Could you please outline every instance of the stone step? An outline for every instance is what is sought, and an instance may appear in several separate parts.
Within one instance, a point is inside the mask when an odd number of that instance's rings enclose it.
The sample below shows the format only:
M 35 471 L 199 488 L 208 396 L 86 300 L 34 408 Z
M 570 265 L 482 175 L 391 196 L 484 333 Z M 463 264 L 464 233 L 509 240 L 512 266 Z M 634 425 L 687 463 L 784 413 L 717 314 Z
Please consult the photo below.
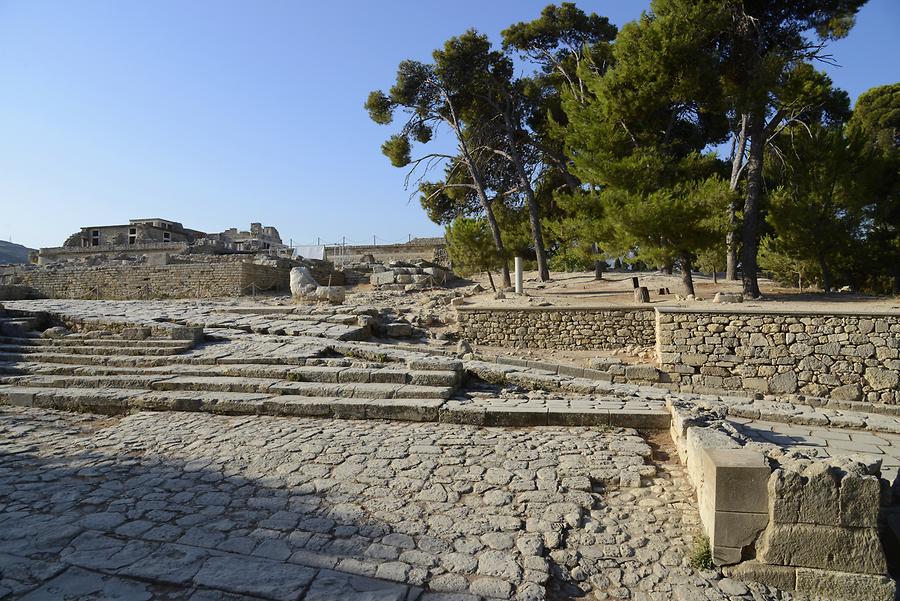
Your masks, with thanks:
M 92 376 L 140 375 L 219 376 L 278 379 L 303 382 L 406 384 L 455 387 L 461 383 L 462 377 L 460 373 L 451 371 L 425 371 L 409 370 L 391 365 L 374 368 L 363 366 L 293 366 L 254 364 L 212 365 L 174 364 L 149 367 L 127 366 L 123 367 L 30 362 L 0 364 L 0 375 L 69 375 Z
M 604 410 L 573 408 L 565 411 L 539 408 L 461 405 L 457 402 L 434 397 L 412 398 L 349 398 L 295 394 L 277 395 L 254 393 L 175 390 L 64 388 L 0 385 L 0 403 L 22 406 L 113 415 L 140 410 L 209 412 L 233 415 L 264 415 L 348 419 L 379 419 L 409 421 L 426 421 L 499 427 L 569 426 L 620 427 L 644 429 L 664 429 L 669 427 L 670 414 L 663 410 Z
M 120 356 L 124 355 L 129 356 L 139 355 L 152 356 L 172 355 L 191 348 L 190 346 L 160 347 L 132 346 L 131 344 L 111 345 L 108 340 L 106 345 L 101 346 L 81 345 L 66 346 L 61 348 L 66 354 L 81 355 Z M 41 346 L 0 344 L 0 353 L 20 354 L 43 353 L 55 347 Z
M 34 337 L 20 337 L 0 336 L 0 345 L 47 347 L 92 346 L 108 346 L 112 343 L 120 343 L 125 342 L 128 346 L 135 347 L 162 348 L 191 348 L 182 340 L 156 339 L 130 340 L 114 337 L 93 338 L 75 337 L 46 338 Z
M 289 395 L 276 396 L 250 393 L 187 391 L 160 391 L 121 389 L 75 389 L 0 385 L 0 404 L 115 415 L 137 410 L 206 412 L 233 415 L 242 414 L 305 417 L 325 417 L 343 419 L 392 419 L 406 421 L 438 421 L 440 408 L 445 400 L 438 398 L 408 399 L 404 398 L 371 399 Z
M 109 389 L 139 389 L 161 391 L 238 392 L 277 395 L 296 395 L 312 397 L 364 398 L 379 398 L 383 399 L 398 398 L 448 398 L 454 393 L 454 387 L 444 386 L 429 386 L 409 384 L 374 383 L 295 382 L 276 379 L 220 376 L 203 376 L 151 375 L 128 374 L 99 376 L 59 375 L 9 376 L 0 378 L 0 383 L 35 388 L 88 388 L 96 390 Z
M 170 364 L 179 357 L 175 355 L 151 356 L 142 355 L 126 356 L 100 355 L 82 355 L 58 352 L 46 352 L 42 350 L 30 353 L 10 352 L 0 352 L 0 362 L 14 363 L 25 362 L 36 362 L 58 364 L 135 366 L 148 367 Z
M 30 332 L 34 331 L 38 324 L 38 318 L 34 317 L 15 318 L 9 317 L 0 317 L 0 332 L 3 336 L 22 337 L 27 336 Z

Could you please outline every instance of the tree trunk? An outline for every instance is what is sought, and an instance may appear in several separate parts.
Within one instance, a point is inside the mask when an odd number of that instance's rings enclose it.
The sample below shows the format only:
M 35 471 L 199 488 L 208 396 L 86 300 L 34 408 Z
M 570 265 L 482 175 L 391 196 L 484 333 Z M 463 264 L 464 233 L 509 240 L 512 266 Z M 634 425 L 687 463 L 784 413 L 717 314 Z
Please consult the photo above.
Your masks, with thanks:
M 594 264 L 595 272 L 595 280 L 603 280 L 603 271 L 604 263 L 601 259 L 597 259 Z M 599 246 L 596 242 L 592 244 L 592 249 L 594 253 L 599 255 L 600 251 Z
M 503 287 L 506 288 L 512 287 L 509 267 L 509 263 L 504 246 L 499 228 L 490 202 L 486 201 L 484 203 L 486 218 L 488 222 L 496 248 L 500 254 L 503 262 L 501 267 L 502 273 Z
M 531 231 L 534 242 L 539 276 L 542 281 L 549 281 L 550 277 L 540 221 L 539 210 L 534 194 L 529 182 L 527 182 L 526 197 L 528 203 Z
M 490 270 L 487 270 L 486 273 L 489 279 L 489 282 L 493 291 L 496 292 L 496 286 L 495 284 L 491 273 Z
M 825 293 L 831 293 L 831 280 L 832 282 L 830 267 L 823 253 L 819 253 L 818 258 L 822 275 L 822 288 Z
M 486 193 L 483 179 L 469 152 L 468 147 L 461 133 L 457 130 L 457 138 L 459 147 L 462 153 L 468 170 L 475 186 L 478 197 L 484 209 L 486 218 L 490 228 L 495 246 L 502 259 L 502 269 L 503 287 L 508 288 L 512 286 L 510 276 L 509 265 L 501 235 L 492 207 L 492 203 L 488 198 Z
M 517 148 L 515 136 L 516 132 L 512 118 L 508 112 L 502 111 L 508 145 L 509 156 L 517 173 L 521 189 L 525 194 L 529 212 L 530 226 L 535 249 L 538 271 L 541 281 L 549 281 L 550 278 L 540 221 L 539 209 L 533 188 L 527 174 Z
M 728 219 L 728 230 L 726 234 L 726 245 L 727 249 L 726 260 L 726 280 L 737 280 L 737 268 L 738 226 L 737 213 L 739 209 L 739 201 L 735 194 L 729 204 Z M 732 169 L 730 181 L 730 191 L 736 192 L 742 171 L 747 139 L 747 130 L 748 116 L 745 112 L 741 117 L 741 128 L 735 143 L 732 160 Z
M 663 265 L 662 270 L 663 272 L 668 275 L 672 275 L 673 273 L 673 263 L 672 261 L 668 261 Z
M 689 255 L 686 253 L 680 256 L 681 261 L 682 281 L 686 295 L 693 295 L 695 294 L 691 270 L 691 260 Z
M 757 298 L 761 296 L 758 283 L 758 268 L 757 264 L 758 244 L 758 229 L 759 209 L 762 195 L 763 179 L 763 163 L 765 144 L 765 117 L 761 110 L 750 115 L 748 126 L 748 133 L 750 140 L 749 154 L 746 166 L 747 184 L 747 193 L 745 198 L 742 228 L 742 270 L 743 294 L 751 298 Z
M 900 295 L 900 261 L 896 261 L 892 269 L 893 274 L 892 291 L 893 295 Z

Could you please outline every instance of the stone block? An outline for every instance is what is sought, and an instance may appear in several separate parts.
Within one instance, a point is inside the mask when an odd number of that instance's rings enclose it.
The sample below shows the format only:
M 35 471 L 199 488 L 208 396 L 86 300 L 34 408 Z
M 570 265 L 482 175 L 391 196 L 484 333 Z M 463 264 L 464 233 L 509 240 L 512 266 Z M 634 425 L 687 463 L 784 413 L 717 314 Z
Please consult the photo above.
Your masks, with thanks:
M 872 528 L 876 527 L 880 506 L 881 487 L 879 478 L 875 476 L 864 476 L 857 474 L 849 473 L 844 476 L 841 482 L 839 497 L 840 513 L 840 524 L 849 527 L 867 527 Z
M 738 555 L 735 561 L 740 561 L 740 549 L 752 544 L 767 525 L 769 520 L 768 515 L 757 513 L 743 513 L 737 512 L 715 511 L 711 531 L 710 542 L 714 551 L 720 547 L 729 547 L 738 549 Z M 727 562 L 716 562 L 721 566 Z
M 860 401 L 862 398 L 862 387 L 858 384 L 847 384 L 849 385 L 840 386 L 833 389 L 830 394 L 830 398 L 840 401 Z
M 866 369 L 864 377 L 874 391 L 885 390 L 897 388 L 900 378 L 900 371 L 875 367 L 871 367 Z
M 610 424 L 610 411 L 606 409 L 593 408 L 577 409 L 577 410 L 566 407 L 554 407 L 552 406 L 548 408 L 548 416 L 547 424 L 550 426 L 605 426 Z
M 748 390 L 765 393 L 769 393 L 769 381 L 764 378 L 759 378 L 751 377 L 742 379 L 742 387 Z
M 737 564 L 742 560 L 742 547 L 728 547 L 721 545 L 712 546 L 711 552 L 713 564 L 717 566 L 727 566 Z
M 896 584 L 891 578 L 884 576 L 839 572 L 839 571 L 797 568 L 795 591 L 817 598 L 824 598 L 849 601 L 894 601 L 896 592 Z
M 393 271 L 387 271 L 379 273 L 373 273 L 370 277 L 370 281 L 371 285 L 376 286 L 395 283 L 394 282 L 395 277 Z
M 838 469 L 821 462 L 811 464 L 802 475 L 792 470 L 777 469 L 769 479 L 768 487 L 772 505 L 771 512 L 774 523 L 785 524 L 806 523 L 810 524 L 836 526 L 840 525 L 839 483 L 840 473 Z
M 877 531 L 873 528 L 856 529 L 808 524 L 784 524 L 770 523 L 757 544 L 757 557 L 761 562 L 776 565 L 815 568 L 869 574 L 881 575 L 886 573 L 886 563 Z
M 797 388 L 797 375 L 792 369 L 775 375 L 769 379 L 769 389 L 772 394 L 788 394 L 796 392 Z
M 715 501 L 713 507 L 716 511 L 735 512 L 746 512 L 764 514 L 768 513 L 768 496 L 767 485 L 771 471 L 762 453 L 748 449 L 726 448 L 706 448 L 703 455 L 704 480 L 710 484 L 715 494 Z
M 756 561 L 746 561 L 735 565 L 724 568 L 725 574 L 732 578 L 744 581 L 753 581 L 787 591 L 793 591 L 796 585 L 796 568 L 791 567 L 767 565 Z
M 686 365 L 697 367 L 704 366 L 709 359 L 709 357 L 707 354 L 699 353 L 683 353 L 681 357 L 682 362 Z
M 671 416 L 668 411 L 663 410 L 639 409 L 631 410 L 627 409 L 610 410 L 609 421 L 610 426 L 617 427 L 623 427 L 641 429 L 665 429 L 669 428 L 671 420 Z
M 720 292 L 715 294 L 713 301 L 715 303 L 719 303 L 723 304 L 728 303 L 743 303 L 743 296 L 739 293 L 734 293 Z
M 625 375 L 628 380 L 636 380 L 656 382 L 660 380 L 660 372 L 656 367 L 647 365 L 629 365 L 625 367 Z

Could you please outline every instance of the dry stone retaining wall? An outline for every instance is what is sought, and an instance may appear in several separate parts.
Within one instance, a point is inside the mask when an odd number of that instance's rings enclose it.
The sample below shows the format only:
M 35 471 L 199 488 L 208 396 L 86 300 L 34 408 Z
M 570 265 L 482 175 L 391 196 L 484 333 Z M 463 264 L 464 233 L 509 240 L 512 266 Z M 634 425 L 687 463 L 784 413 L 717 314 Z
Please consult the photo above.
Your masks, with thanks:
M 256 284 L 257 290 L 288 289 L 288 271 L 268 266 L 236 262 L 217 262 L 162 265 L 140 265 L 106 266 L 52 269 L 43 268 L 25 271 L 18 276 L 20 283 L 49 298 L 94 298 L 113 299 L 182 298 L 237 296 L 251 294 L 251 284 Z
M 841 402 L 861 401 L 883 405 L 900 405 L 900 313 L 827 313 L 750 309 L 708 309 L 676 307 L 544 307 L 496 308 L 459 306 L 457 310 L 460 336 L 478 345 L 517 348 L 577 350 L 611 350 L 631 345 L 656 347 L 663 385 L 680 390 L 777 394 L 798 394 L 814 397 L 828 397 Z
M 655 341 L 653 310 L 645 307 L 577 307 L 555 308 L 533 307 L 511 308 L 482 308 L 461 306 L 457 308 L 460 335 L 475 344 L 504 347 L 569 350 L 616 349 L 629 345 L 652 346 Z
M 900 314 L 818 314 L 754 310 L 722 311 L 675 308 L 659 308 L 657 314 L 657 351 L 660 369 L 669 373 L 673 382 L 706 388 L 740 390 L 777 394 L 802 394 L 810 396 L 827 396 L 840 400 L 900 404 Z

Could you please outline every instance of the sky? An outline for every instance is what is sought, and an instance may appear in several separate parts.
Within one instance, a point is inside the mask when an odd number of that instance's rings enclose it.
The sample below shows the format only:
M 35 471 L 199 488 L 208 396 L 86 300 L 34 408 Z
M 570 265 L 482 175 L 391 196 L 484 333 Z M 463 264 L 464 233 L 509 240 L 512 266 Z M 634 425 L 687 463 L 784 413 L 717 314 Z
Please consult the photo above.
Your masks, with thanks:
M 124 223 L 131 218 L 162 217 L 209 233 L 257 222 L 278 227 L 284 240 L 299 244 L 322 242 L 379 243 L 440 234 L 404 186 L 405 171 L 391 166 L 379 149 L 393 129 L 372 123 L 362 107 L 370 90 L 389 88 L 401 59 L 426 59 L 444 40 L 473 26 L 498 41 L 500 31 L 513 22 L 535 19 L 548 0 L 458 0 L 451 5 L 430 0 L 353 1 L 257 0 L 121 0 L 0 0 L 0 238 L 33 247 L 57 246 L 82 226 Z M 839 66 L 825 68 L 835 83 L 855 97 L 871 87 L 900 81 L 900 1 L 869 0 L 849 37 L 829 47 Z M 607 16 L 617 26 L 637 17 L 649 3 L 638 0 L 579 1 L 580 8 Z

